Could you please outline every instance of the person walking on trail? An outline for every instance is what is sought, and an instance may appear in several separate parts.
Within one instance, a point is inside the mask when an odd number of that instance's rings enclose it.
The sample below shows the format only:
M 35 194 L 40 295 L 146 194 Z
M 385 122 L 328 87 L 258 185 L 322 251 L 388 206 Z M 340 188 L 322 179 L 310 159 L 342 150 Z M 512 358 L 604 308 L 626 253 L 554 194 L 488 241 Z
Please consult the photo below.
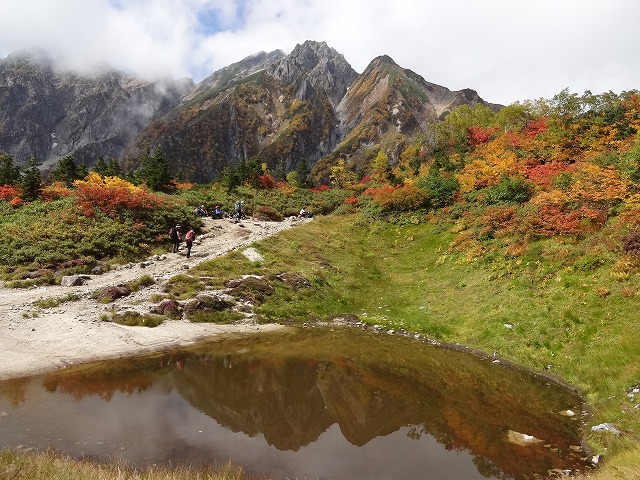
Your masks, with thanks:
M 191 228 L 186 234 L 184 238 L 186 245 L 187 248 L 186 257 L 190 259 L 190 255 L 193 242 L 195 239 L 195 232 Z
M 173 228 L 170 229 L 169 234 L 170 237 L 172 242 L 172 253 L 178 253 L 179 249 L 179 245 L 181 240 L 179 231 L 180 227 L 179 223 L 178 225 L 177 225 Z
M 243 214 L 242 211 L 242 206 L 244 202 L 238 199 L 235 203 L 236 223 L 240 222 L 241 219 Z

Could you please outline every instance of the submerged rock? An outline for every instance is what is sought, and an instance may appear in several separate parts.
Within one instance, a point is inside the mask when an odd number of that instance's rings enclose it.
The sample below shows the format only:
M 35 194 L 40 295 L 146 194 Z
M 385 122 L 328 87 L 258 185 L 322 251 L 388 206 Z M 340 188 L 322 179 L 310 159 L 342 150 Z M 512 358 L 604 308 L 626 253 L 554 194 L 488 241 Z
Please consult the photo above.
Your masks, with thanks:
M 544 441 L 533 436 L 515 431 L 509 430 L 507 434 L 507 441 L 514 444 L 522 446 L 527 446 L 540 445 Z

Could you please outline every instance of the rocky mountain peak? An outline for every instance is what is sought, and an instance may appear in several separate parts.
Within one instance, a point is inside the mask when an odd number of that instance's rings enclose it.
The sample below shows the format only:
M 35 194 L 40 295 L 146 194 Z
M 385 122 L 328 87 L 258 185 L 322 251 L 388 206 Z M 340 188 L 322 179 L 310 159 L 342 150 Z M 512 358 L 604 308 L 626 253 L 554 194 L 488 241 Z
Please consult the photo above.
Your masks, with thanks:
M 302 45 L 298 44 L 290 54 L 271 67 L 269 71 L 273 76 L 296 89 L 296 96 L 303 100 L 310 98 L 319 91 L 324 92 L 334 106 L 338 104 L 346 92 L 350 84 L 357 78 L 358 74 L 350 65 L 343 56 L 324 42 L 306 41 Z

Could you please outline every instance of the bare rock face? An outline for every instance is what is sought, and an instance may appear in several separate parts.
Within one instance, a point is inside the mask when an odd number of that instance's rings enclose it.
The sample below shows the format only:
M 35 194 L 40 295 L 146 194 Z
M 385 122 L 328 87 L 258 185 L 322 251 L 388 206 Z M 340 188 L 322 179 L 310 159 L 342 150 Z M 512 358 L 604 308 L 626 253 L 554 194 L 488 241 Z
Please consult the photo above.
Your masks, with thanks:
M 61 70 L 50 58 L 36 52 L 18 52 L 0 61 L 0 151 L 10 154 L 19 165 L 33 157 L 47 167 L 67 155 L 73 155 L 77 162 L 84 162 L 90 167 L 101 154 L 107 157 L 118 157 L 125 145 L 156 118 L 177 106 L 184 95 L 193 88 L 191 80 L 158 82 L 143 81 L 121 72 L 110 70 L 84 74 Z
M 301 100 L 311 99 L 314 95 L 325 94 L 334 106 L 338 104 L 351 84 L 358 76 L 357 72 L 350 66 L 343 56 L 324 42 L 307 41 L 295 47 L 291 54 L 284 58 L 269 69 L 269 73 L 284 83 L 293 86 L 296 90 L 296 96 Z

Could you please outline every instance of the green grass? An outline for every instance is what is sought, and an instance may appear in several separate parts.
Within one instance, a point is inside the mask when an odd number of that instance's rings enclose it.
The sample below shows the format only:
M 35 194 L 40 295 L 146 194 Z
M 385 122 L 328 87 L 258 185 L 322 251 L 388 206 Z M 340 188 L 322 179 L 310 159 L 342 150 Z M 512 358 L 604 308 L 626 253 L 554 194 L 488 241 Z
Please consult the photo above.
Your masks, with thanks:
M 222 466 L 213 466 L 197 468 L 183 467 L 176 467 L 168 468 L 154 467 L 143 470 L 138 470 L 121 466 L 109 465 L 103 465 L 61 457 L 52 453 L 24 454 L 1 450 L 0 455 L 0 478 L 15 480 L 94 480 L 98 479 L 107 480 L 184 480 L 188 479 L 199 480 L 247 480 L 260 478 L 244 474 L 241 468 L 230 464 Z
M 64 303 L 78 300 L 82 297 L 75 293 L 69 293 L 60 297 L 44 299 L 35 301 L 32 304 L 37 307 L 43 309 L 56 307 Z
M 122 325 L 131 326 L 142 326 L 152 328 L 157 326 L 163 323 L 164 319 L 163 317 L 156 315 L 141 314 L 133 311 L 128 311 L 123 313 L 111 316 L 111 321 Z

